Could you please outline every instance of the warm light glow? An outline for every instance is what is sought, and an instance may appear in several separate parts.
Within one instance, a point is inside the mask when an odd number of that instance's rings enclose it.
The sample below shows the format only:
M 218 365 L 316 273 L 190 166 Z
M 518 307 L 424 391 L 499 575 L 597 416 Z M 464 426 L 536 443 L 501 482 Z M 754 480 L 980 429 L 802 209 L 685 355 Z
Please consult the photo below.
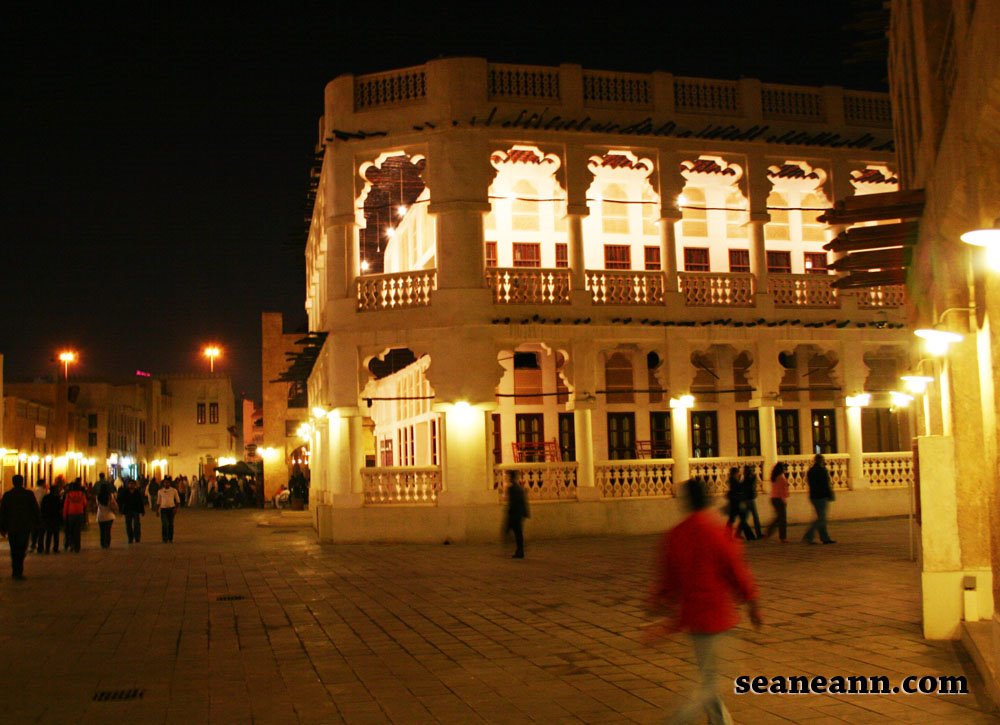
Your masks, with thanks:
M 214 345 L 208 345 L 203 350 L 203 355 L 210 359 L 210 371 L 214 373 L 214 363 L 216 359 L 221 356 L 221 347 Z
M 860 393 L 853 396 L 846 396 L 845 403 L 847 407 L 865 407 L 869 405 L 871 400 L 871 393 Z
M 59 353 L 58 360 L 63 364 L 64 370 L 64 378 L 68 379 L 68 369 L 70 364 L 76 363 L 78 359 L 78 354 L 74 351 L 70 350 L 66 350 Z
M 44 458 L 45 462 L 48 463 L 52 462 L 54 459 L 52 455 L 51 454 L 47 454 Z
M 328 412 L 326 409 L 320 406 L 314 406 L 312 409 L 313 418 L 321 419 L 327 416 Z
M 971 245 L 985 248 L 988 266 L 995 271 L 1000 271 L 1000 217 L 994 223 L 994 227 L 970 231 L 961 235 L 961 240 L 966 243 Z
M 385 232 L 386 237 L 390 239 L 394 237 L 395 233 L 396 230 L 392 227 L 388 227 Z
M 118 454 L 116 453 L 112 453 L 108 459 L 108 462 L 112 464 L 117 464 L 118 462 Z
M 406 205 L 399 205 L 397 208 L 397 213 L 399 217 L 403 217 L 407 213 L 408 209 Z
M 37 454 L 33 454 L 29 456 L 28 457 L 28 462 L 31 463 L 35 463 L 39 462 L 40 458 L 41 457 Z
M 951 344 L 959 342 L 963 340 L 963 336 L 957 333 L 935 329 L 917 329 L 914 334 L 923 339 L 926 352 L 931 355 L 936 356 L 941 356 L 947 354 Z
M 694 407 L 695 402 L 694 395 L 686 394 L 675 398 L 671 398 L 669 402 L 671 409 L 680 408 L 689 409 Z
M 219 466 L 234 465 L 238 460 L 234 457 L 226 457 L 225 456 L 217 458 L 217 467 Z
M 897 408 L 906 407 L 914 400 L 914 396 L 897 391 L 890 391 L 890 397 L 893 407 Z
M 677 208 L 681 208 L 688 205 L 689 201 L 686 196 L 682 193 L 677 196 L 676 200 L 676 204 Z
M 931 376 L 915 375 L 907 375 L 899 377 L 909 392 L 915 394 L 924 394 L 928 385 L 934 380 Z
M 18 460 L 22 462 L 25 462 L 28 458 L 27 454 L 22 452 L 22 453 L 18 454 Z
M 279 451 L 277 448 L 267 447 L 262 448 L 258 448 L 257 451 L 260 456 L 266 461 L 273 461 L 278 457 Z
M 367 271 L 370 267 L 370 263 L 366 260 L 362 260 L 360 266 L 362 271 Z
M 301 439 L 305 441 L 309 440 L 311 436 L 313 431 L 313 427 L 307 422 L 302 422 L 298 427 L 296 431 L 296 435 Z

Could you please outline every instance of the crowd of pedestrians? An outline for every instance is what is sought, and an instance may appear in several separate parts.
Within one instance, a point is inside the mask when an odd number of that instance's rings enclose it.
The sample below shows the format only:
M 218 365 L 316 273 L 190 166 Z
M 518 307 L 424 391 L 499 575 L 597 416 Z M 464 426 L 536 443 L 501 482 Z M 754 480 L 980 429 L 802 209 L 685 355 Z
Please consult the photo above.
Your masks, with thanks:
M 97 481 L 85 483 L 78 478 L 68 482 L 60 475 L 50 485 L 39 479 L 33 489 L 25 488 L 23 475 L 14 475 L 11 488 L 0 501 L 0 534 L 7 537 L 11 550 L 13 578 L 24 579 L 23 563 L 27 553 L 58 554 L 62 551 L 80 553 L 82 532 L 92 520 L 98 524 L 100 548 L 110 549 L 114 522 L 121 516 L 124 520 L 125 534 L 130 545 L 142 541 L 142 520 L 148 510 L 160 519 L 161 539 L 166 544 L 174 541 L 174 521 L 178 510 L 187 507 L 228 508 L 263 506 L 263 499 L 255 481 L 219 476 L 215 479 L 179 477 L 110 479 L 102 472 Z

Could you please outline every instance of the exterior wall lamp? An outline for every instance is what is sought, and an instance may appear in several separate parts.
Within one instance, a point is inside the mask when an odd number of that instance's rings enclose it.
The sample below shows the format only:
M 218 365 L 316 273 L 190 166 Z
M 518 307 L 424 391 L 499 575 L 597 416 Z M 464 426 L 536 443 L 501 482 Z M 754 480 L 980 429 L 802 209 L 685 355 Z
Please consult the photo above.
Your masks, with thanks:
M 670 408 L 673 409 L 678 408 L 689 409 L 694 407 L 695 400 L 693 395 L 687 394 L 675 398 L 671 398 L 669 402 Z
M 924 340 L 924 346 L 927 353 L 933 356 L 939 357 L 947 354 L 951 345 L 961 341 L 965 338 L 957 333 L 936 328 L 926 328 L 918 329 L 913 333 Z
M 910 403 L 914 400 L 914 396 L 909 394 L 897 391 L 892 391 L 889 393 L 891 402 L 893 408 L 899 408 L 908 407 Z
M 900 377 L 907 391 L 915 396 L 926 392 L 927 387 L 935 378 L 923 375 L 905 375 Z
M 845 399 L 845 403 L 847 407 L 867 407 L 870 403 L 872 394 L 863 392 L 852 396 L 847 396 Z
M 970 245 L 985 248 L 987 263 L 990 268 L 995 271 L 1000 271 L 1000 216 L 995 220 L 992 228 L 979 229 L 967 232 L 961 235 L 961 240 Z

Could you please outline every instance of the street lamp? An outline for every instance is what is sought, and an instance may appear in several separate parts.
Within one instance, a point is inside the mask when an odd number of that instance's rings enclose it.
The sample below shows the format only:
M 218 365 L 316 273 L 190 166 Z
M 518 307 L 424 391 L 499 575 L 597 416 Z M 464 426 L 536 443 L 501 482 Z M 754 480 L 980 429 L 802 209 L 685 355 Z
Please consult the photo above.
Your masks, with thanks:
M 78 356 L 76 352 L 70 350 L 66 350 L 58 353 L 58 360 L 63 364 L 64 370 L 64 376 L 67 381 L 68 379 L 68 371 L 69 365 L 77 362 Z
M 221 355 L 221 349 L 215 345 L 211 345 L 204 348 L 203 355 L 210 359 L 210 372 L 214 373 L 214 365 L 215 359 Z

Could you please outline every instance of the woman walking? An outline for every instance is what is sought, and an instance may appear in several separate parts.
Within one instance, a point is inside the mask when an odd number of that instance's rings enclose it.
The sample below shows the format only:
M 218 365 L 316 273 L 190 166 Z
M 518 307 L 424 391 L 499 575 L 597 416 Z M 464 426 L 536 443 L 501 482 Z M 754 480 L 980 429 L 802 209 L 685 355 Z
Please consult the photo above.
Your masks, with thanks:
M 770 478 L 771 482 L 771 503 L 775 511 L 775 519 L 768 525 L 765 535 L 765 539 L 770 538 L 776 528 L 778 530 L 780 543 L 787 543 L 787 501 L 789 497 L 789 484 L 787 476 L 787 465 L 779 461 L 772 470 Z

